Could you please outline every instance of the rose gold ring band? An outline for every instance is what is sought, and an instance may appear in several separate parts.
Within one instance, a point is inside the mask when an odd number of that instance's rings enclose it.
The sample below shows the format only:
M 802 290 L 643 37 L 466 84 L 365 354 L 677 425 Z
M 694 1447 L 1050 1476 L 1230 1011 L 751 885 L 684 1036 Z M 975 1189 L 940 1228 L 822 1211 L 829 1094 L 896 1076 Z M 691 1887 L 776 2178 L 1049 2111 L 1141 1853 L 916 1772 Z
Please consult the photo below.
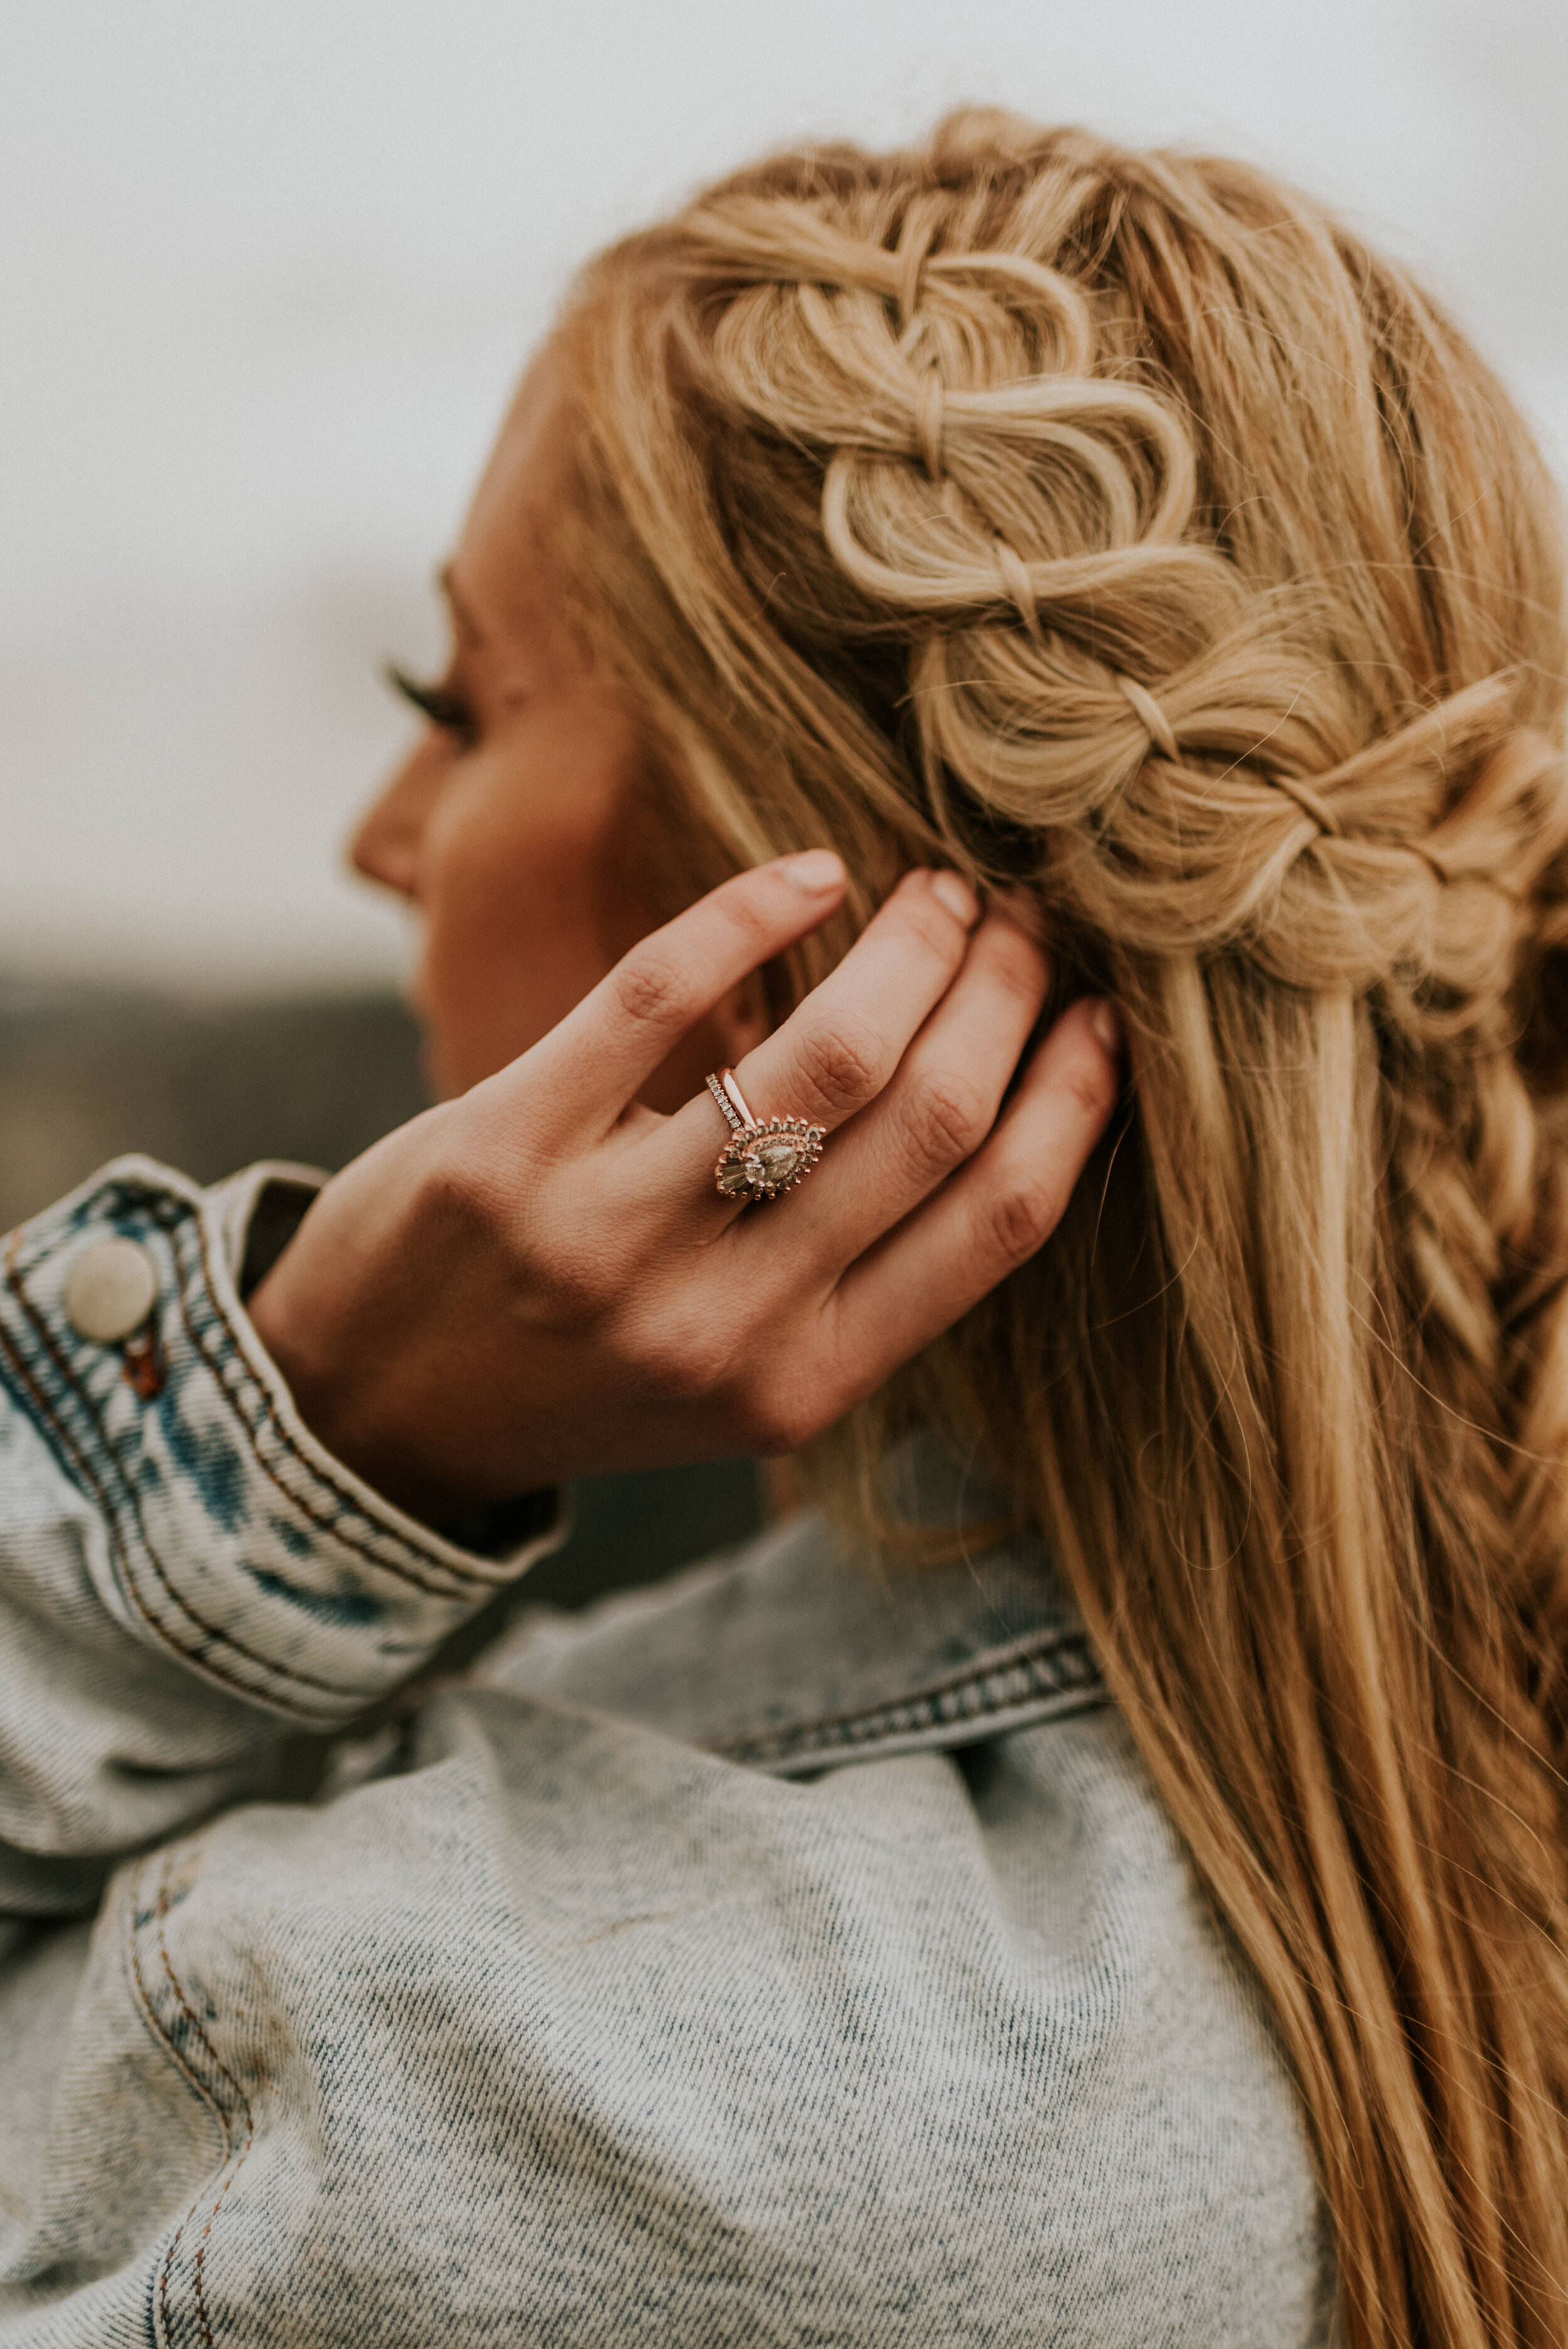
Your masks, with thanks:
M 745 1101 L 733 1069 L 727 1067 L 715 1073 L 710 1073 L 706 1080 L 707 1087 L 732 1130 L 738 1132 L 758 1124 Z
M 731 1136 L 715 1166 L 715 1187 L 722 1197 L 742 1203 L 772 1199 L 799 1185 L 820 1159 L 827 1130 L 798 1119 L 757 1119 L 747 1103 L 733 1070 L 727 1067 L 706 1077 L 707 1087 L 731 1130 Z

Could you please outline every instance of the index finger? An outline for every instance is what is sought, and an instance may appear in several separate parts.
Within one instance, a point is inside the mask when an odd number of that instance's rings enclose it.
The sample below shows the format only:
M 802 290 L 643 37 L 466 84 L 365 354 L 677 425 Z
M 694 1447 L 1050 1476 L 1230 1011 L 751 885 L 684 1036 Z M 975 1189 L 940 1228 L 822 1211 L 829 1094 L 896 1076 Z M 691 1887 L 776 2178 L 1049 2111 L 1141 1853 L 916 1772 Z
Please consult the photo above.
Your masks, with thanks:
M 534 1124 L 546 1144 L 555 1133 L 606 1131 L 685 1035 L 750 974 L 820 925 L 841 904 L 846 885 L 843 864 L 831 851 L 810 849 L 738 874 L 641 941 L 524 1059 L 531 1071 L 547 1076 L 542 1115 Z

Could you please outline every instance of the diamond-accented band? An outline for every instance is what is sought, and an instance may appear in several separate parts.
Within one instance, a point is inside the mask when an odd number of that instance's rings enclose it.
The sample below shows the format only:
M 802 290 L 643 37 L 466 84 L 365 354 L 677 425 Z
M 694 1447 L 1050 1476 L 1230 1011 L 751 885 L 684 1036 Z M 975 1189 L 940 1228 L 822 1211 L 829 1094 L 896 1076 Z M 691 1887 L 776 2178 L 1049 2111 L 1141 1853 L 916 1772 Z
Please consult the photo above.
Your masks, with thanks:
M 706 1085 L 733 1132 L 715 1167 L 715 1186 L 721 1196 L 744 1202 L 774 1198 L 797 1186 L 820 1161 L 827 1130 L 796 1119 L 757 1120 L 746 1102 L 732 1068 L 708 1074 Z
M 732 1130 L 738 1133 L 756 1123 L 741 1095 L 733 1070 L 727 1068 L 718 1072 L 708 1074 L 706 1080 L 707 1086 Z

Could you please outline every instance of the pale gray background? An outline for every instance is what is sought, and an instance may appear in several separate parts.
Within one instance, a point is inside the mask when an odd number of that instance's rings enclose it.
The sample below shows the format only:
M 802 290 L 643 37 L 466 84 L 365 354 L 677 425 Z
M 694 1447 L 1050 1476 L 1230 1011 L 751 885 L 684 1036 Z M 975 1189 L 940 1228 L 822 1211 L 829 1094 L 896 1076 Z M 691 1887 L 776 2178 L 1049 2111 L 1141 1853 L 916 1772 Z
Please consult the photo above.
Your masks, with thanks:
M 403 732 L 376 676 L 382 656 L 437 657 L 428 573 L 452 532 L 511 380 L 575 260 L 708 174 L 788 134 L 903 134 L 966 94 L 1133 137 L 1191 140 L 1258 155 L 1333 198 L 1429 271 L 1501 362 L 1560 451 L 1567 442 L 1568 6 L 1555 0 L 1124 0 L 1120 5 L 983 0 L 4 0 L 0 49 L 0 968 L 240 989 L 390 978 L 404 957 L 399 920 L 341 876 L 336 850 L 350 813 Z

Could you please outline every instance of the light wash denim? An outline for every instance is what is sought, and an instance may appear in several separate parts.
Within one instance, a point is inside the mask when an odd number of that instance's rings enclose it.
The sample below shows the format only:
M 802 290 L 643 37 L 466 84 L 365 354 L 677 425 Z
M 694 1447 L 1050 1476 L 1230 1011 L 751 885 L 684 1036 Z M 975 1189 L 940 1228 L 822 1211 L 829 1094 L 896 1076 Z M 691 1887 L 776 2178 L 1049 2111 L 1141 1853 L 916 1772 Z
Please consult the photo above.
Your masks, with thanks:
M 553 1528 L 500 1557 L 437 1538 L 368 1492 L 303 1430 L 242 1309 L 239 1273 L 267 1169 L 206 1194 L 148 1161 L 123 1160 L 11 1239 L 0 1308 L 0 2344 L 45 2349 L 685 2344 L 899 2349 L 1302 2349 L 1329 2337 L 1335 2272 L 1298 2106 L 1253 1981 L 1217 1930 L 1043 1555 L 1023 1544 L 941 1569 L 887 1569 L 843 1557 L 818 1519 L 797 1520 L 737 1557 L 574 1619 L 536 1611 L 468 1674 L 381 1708 L 476 1607 L 559 1537 Z M 62 1302 L 72 1260 L 113 1233 L 139 1242 L 157 1268 L 156 1356 L 78 1336 Z

